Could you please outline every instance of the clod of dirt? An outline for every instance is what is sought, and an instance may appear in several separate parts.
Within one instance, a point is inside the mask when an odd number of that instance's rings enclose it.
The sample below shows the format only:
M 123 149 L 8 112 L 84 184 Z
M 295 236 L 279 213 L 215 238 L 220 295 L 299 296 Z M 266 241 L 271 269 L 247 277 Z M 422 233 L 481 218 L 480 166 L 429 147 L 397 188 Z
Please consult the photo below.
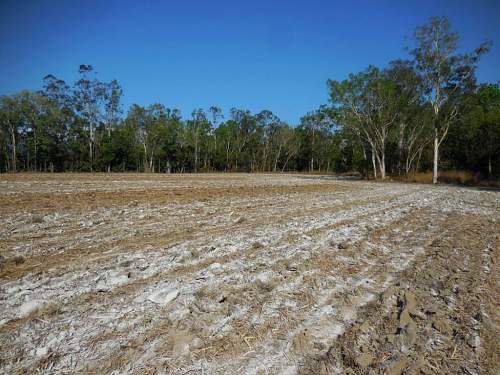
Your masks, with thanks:
M 443 334 L 447 334 L 448 335 L 452 333 L 452 329 L 449 320 L 445 318 L 434 317 L 432 320 L 432 326 L 441 333 Z
M 31 217 L 31 222 L 34 223 L 40 223 L 44 222 L 44 215 L 43 215 L 36 214 Z
M 19 315 L 20 317 L 24 317 L 36 312 L 43 306 L 43 302 L 37 300 L 34 300 L 26 302 L 20 306 L 19 311 Z
M 402 374 L 405 369 L 408 365 L 408 362 L 406 358 L 402 358 L 395 363 L 386 371 L 386 375 L 398 375 Z
M 411 317 L 409 311 L 409 307 L 415 309 L 414 300 L 412 301 L 410 296 L 410 304 L 407 304 L 401 312 L 399 316 L 399 337 L 401 341 L 405 346 L 412 345 L 415 343 L 417 336 L 417 328 L 416 324 Z M 405 294 L 405 301 L 406 299 L 406 292 Z
M 57 219 L 58 214 L 56 213 L 53 215 L 44 215 L 43 218 L 43 222 L 46 223 L 50 223 L 54 221 L 56 219 Z
M 269 292 L 273 290 L 274 289 L 274 285 L 270 282 L 266 280 L 258 279 L 256 281 L 256 286 L 261 290 L 265 292 Z
M 172 351 L 175 355 L 179 355 L 187 352 L 191 347 L 193 340 L 191 334 L 186 330 L 178 330 L 180 331 L 175 331 L 170 334 L 166 341 L 166 345 L 168 349 Z
M 48 353 L 48 348 L 46 347 L 41 347 L 36 349 L 35 356 L 40 358 L 41 357 L 45 357 Z
M 257 241 L 253 243 L 252 246 L 253 249 L 258 249 L 263 248 L 263 244 Z
M 160 290 L 151 294 L 148 298 L 148 300 L 152 302 L 163 306 L 174 300 L 179 295 L 179 291 L 174 289 L 169 288 L 165 288 L 165 289 Z
M 482 314 L 480 310 L 478 313 L 473 316 L 474 320 L 478 321 L 476 322 L 481 322 L 482 320 Z
M 433 315 L 437 313 L 437 310 L 435 306 L 427 306 L 429 307 L 425 308 L 425 314 L 428 315 Z
M 298 269 L 296 264 L 292 263 L 290 263 L 286 262 L 285 265 L 286 270 L 290 272 L 294 272 Z
M 358 356 L 355 360 L 357 366 L 364 369 L 365 368 L 369 367 L 373 362 L 374 358 L 372 354 L 368 352 L 365 352 Z
M 409 312 L 407 308 L 404 308 L 400 314 L 399 319 L 400 325 L 399 323 L 400 328 L 404 328 L 411 322 L 413 322 L 412 318 L 410 317 Z
M 416 324 L 412 319 L 408 324 L 405 329 L 407 338 L 407 341 L 409 345 L 413 345 L 415 342 L 417 338 L 417 326 Z
M 223 272 L 223 269 L 221 264 L 217 262 L 213 262 L 208 268 L 212 273 L 217 274 L 221 274 L 219 273 Z
M 235 224 L 239 224 L 243 223 L 246 219 L 242 216 L 241 216 L 235 220 Z
M 295 352 L 302 353 L 311 351 L 313 348 L 312 336 L 311 335 L 306 329 L 295 336 L 292 341 L 292 347 Z
M 406 291 L 404 295 L 405 299 L 405 304 L 407 311 L 408 309 L 409 314 L 414 315 L 416 311 L 416 305 L 417 307 L 416 299 L 415 295 L 411 292 L 410 291 Z
M 351 247 L 351 245 L 347 242 L 342 242 L 337 244 L 337 248 L 341 250 L 350 249 Z
M 126 260 L 120 263 L 120 267 L 126 268 L 130 266 L 132 263 L 132 261 L 130 260 Z
M 394 287 L 392 286 L 390 286 L 382 293 L 381 298 L 383 303 L 388 303 L 389 301 L 394 295 L 396 291 Z
M 200 255 L 200 253 L 198 249 L 194 248 L 190 250 L 189 251 L 190 257 L 193 258 L 198 258 Z
M 197 337 L 195 337 L 188 346 L 192 349 L 200 349 L 204 347 L 204 341 Z

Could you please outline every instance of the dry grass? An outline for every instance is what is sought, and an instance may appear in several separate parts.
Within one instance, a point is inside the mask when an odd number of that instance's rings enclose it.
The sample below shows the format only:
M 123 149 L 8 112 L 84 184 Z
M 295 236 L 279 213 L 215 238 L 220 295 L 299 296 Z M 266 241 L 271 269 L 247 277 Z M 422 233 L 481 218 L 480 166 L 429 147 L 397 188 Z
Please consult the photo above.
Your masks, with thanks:
M 440 171 L 438 181 L 445 184 L 463 185 L 472 186 L 495 187 L 500 187 L 500 180 L 488 179 L 484 179 L 481 175 L 472 173 L 468 171 L 456 170 L 449 170 L 447 171 Z M 391 176 L 391 179 L 401 182 L 406 182 L 428 184 L 432 184 L 432 172 L 421 172 L 406 176 Z
M 476 185 L 479 181 L 479 176 L 466 171 L 451 170 L 449 171 L 444 171 L 439 174 L 439 181 L 445 183 L 464 185 Z

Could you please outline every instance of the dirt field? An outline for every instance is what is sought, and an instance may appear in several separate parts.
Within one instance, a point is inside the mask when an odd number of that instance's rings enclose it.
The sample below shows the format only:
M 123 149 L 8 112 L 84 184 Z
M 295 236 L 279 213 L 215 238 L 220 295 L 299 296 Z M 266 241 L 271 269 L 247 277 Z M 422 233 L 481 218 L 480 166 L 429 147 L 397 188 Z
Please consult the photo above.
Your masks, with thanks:
M 42 175 L 0 175 L 0 373 L 40 373 L 297 374 L 498 374 L 500 359 L 498 342 L 500 335 L 500 192 L 444 186 L 417 185 L 336 180 L 330 177 L 295 175 L 206 175 L 88 174 Z

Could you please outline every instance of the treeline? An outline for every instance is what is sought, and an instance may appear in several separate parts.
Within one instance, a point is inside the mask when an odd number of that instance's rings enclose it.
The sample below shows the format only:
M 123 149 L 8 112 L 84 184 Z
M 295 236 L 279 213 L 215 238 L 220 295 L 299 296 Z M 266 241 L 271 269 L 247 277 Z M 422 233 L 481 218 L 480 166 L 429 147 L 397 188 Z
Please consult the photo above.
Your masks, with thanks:
M 326 120 L 325 114 L 318 112 L 303 117 L 301 126 L 292 127 L 282 121 L 270 111 L 266 110 L 253 114 L 246 110 L 232 108 L 228 118 L 224 119 L 220 108 L 213 106 L 206 110 L 196 108 L 188 119 L 183 119 L 179 110 L 169 108 L 157 103 L 145 107 L 134 104 L 123 117 L 121 104 L 122 90 L 117 81 L 103 82 L 96 78 L 91 65 L 81 65 L 79 69 L 80 79 L 71 85 L 52 75 L 46 75 L 42 91 L 37 92 L 23 91 L 15 95 L 2 97 L 0 103 L 0 117 L 2 125 L 1 162 L 1 171 L 144 171 L 148 172 L 257 171 L 270 172 L 296 170 L 334 170 L 333 164 L 335 147 L 332 143 L 336 137 L 331 129 L 331 124 L 320 122 Z
M 180 111 L 157 103 L 145 107 L 134 104 L 124 113 L 121 102 L 123 91 L 117 81 L 101 82 L 90 65 L 80 65 L 78 80 L 71 85 L 49 73 L 44 79 L 41 91 L 25 91 L 0 98 L 0 172 L 30 171 L 120 171 L 173 172 L 236 171 L 260 172 L 303 171 L 340 172 L 357 171 L 366 176 L 408 175 L 418 171 L 433 170 L 437 180 L 437 168 L 469 170 L 484 177 L 500 176 L 500 86 L 496 84 L 476 85 L 475 70 L 480 57 L 490 49 L 486 42 L 470 53 L 460 55 L 457 51 L 458 35 L 451 31 L 446 18 L 431 18 L 429 23 L 416 29 L 411 60 L 395 60 L 382 69 L 372 66 L 341 81 L 328 80 L 330 103 L 304 115 L 295 126 L 288 125 L 267 109 L 257 113 L 234 107 L 225 119 L 220 108 L 196 109 L 186 118 L 182 118 Z

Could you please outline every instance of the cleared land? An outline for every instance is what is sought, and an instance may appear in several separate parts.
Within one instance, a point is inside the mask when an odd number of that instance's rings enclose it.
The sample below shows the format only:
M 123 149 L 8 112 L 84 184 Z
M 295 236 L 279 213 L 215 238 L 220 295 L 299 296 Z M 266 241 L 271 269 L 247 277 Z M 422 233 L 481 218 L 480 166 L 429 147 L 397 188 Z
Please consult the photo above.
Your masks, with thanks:
M 389 184 L 336 180 L 330 177 L 294 175 L 190 175 L 80 174 L 46 175 L 0 175 L 0 372 L 161 373 L 184 374 L 291 373 L 308 374 L 352 373 L 496 374 L 499 370 L 500 298 L 500 192 L 444 186 Z

